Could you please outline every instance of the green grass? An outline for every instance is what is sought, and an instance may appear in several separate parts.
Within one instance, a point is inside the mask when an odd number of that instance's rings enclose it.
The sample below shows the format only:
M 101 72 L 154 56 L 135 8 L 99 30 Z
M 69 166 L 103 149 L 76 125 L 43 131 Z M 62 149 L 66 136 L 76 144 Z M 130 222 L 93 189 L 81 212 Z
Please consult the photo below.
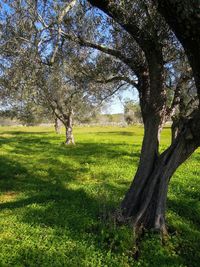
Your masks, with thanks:
M 124 195 L 136 170 L 140 152 L 143 131 L 141 127 L 120 128 L 114 127 L 88 127 L 75 129 L 76 145 L 67 147 L 63 145 L 64 135 L 55 135 L 52 128 L 38 127 L 0 127 L 0 134 L 0 266 L 31 266 L 35 267 L 84 266 L 114 266 L 118 267 L 135 266 L 177 266 L 199 267 L 200 261 L 200 204 L 199 200 L 200 186 L 199 163 L 200 155 L 197 150 L 188 161 L 180 167 L 172 179 L 169 190 L 167 219 L 169 229 L 171 233 L 170 237 L 162 247 L 158 236 L 147 234 L 140 245 L 139 260 L 134 260 L 135 247 L 132 230 L 129 226 L 116 227 L 112 221 L 108 222 L 104 217 L 107 212 L 118 206 Z M 170 143 L 170 129 L 166 128 L 162 136 L 161 151 Z

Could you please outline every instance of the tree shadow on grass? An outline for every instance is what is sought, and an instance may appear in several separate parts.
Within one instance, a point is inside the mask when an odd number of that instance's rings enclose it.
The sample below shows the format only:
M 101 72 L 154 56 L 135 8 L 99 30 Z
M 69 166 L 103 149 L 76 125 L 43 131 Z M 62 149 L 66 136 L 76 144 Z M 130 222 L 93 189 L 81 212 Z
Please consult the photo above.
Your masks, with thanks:
M 23 194 L 23 198 L 16 199 L 16 201 L 1 203 L 0 206 L 0 210 L 7 209 L 14 209 L 24 207 L 29 207 L 25 213 L 24 211 L 24 220 L 31 223 L 41 223 L 45 225 L 63 226 L 69 224 L 69 227 L 73 228 L 73 231 L 79 231 L 86 229 L 83 227 L 84 221 L 90 220 L 96 217 L 101 207 L 107 206 L 108 208 L 117 204 L 113 201 L 107 201 L 106 198 L 98 195 L 92 198 L 82 189 L 73 190 L 68 188 L 68 183 L 76 179 L 76 173 L 72 166 L 66 162 L 62 163 L 57 159 L 50 160 L 50 168 L 47 169 L 45 173 L 41 167 L 41 174 L 36 171 L 40 171 L 40 167 L 36 168 L 29 168 L 29 165 L 21 163 L 17 161 L 4 156 L 0 158 L 0 191 L 3 193 L 9 192 L 7 191 Z M 32 204 L 37 204 L 46 206 L 44 210 L 31 209 Z M 82 174 L 88 169 L 81 166 L 77 169 Z M 109 184 L 107 184 L 107 190 L 116 191 L 118 190 L 115 188 L 110 189 Z M 78 228 L 79 221 L 81 229 Z M 81 150 L 85 150 L 81 146 Z M 86 162 L 90 162 L 88 158 Z M 60 164 L 63 168 L 59 168 Z M 76 224 L 73 223 L 75 219 Z M 105 176 L 109 174 L 106 173 Z
M 81 173 L 85 171 L 84 163 L 94 163 L 101 158 L 101 155 L 106 155 L 108 160 L 116 157 L 129 156 L 133 156 L 130 152 L 126 152 L 127 145 L 122 145 L 126 148 L 116 147 L 121 144 L 89 143 L 81 143 L 74 147 L 66 147 L 51 143 L 52 137 L 46 136 L 41 138 L 41 136 L 31 136 L 31 139 L 19 135 L 14 138 L 15 143 L 12 153 L 26 155 L 28 161 L 28 155 L 36 156 L 41 153 L 41 158 L 36 159 L 36 165 L 47 160 L 51 166 L 47 171 L 46 176 L 40 175 L 36 176 L 35 170 L 40 169 L 40 166 L 30 168 L 26 163 L 22 164 L 16 160 L 12 160 L 9 158 L 1 157 L 0 162 L 0 188 L 5 192 L 9 190 L 26 193 L 24 197 L 0 204 L 0 210 L 10 209 L 8 210 L 23 209 L 19 218 L 22 222 L 33 227 L 49 228 L 56 229 L 61 232 L 67 229 L 67 233 L 71 239 L 80 242 L 83 240 L 90 243 L 92 233 L 95 247 L 101 250 L 101 243 L 98 242 L 101 231 L 93 231 L 93 224 L 99 224 L 98 213 L 105 208 L 106 210 L 116 205 L 115 200 L 109 200 L 103 196 L 86 193 L 84 189 L 74 189 L 68 188 L 67 182 L 73 181 L 76 177 L 73 166 L 64 162 L 60 161 L 59 156 L 71 157 L 75 162 L 80 164 Z M 191 206 L 185 207 L 185 200 L 175 203 L 169 203 L 173 210 L 183 217 L 187 217 L 186 209 L 191 209 Z M 113 185 L 105 184 L 107 190 L 113 194 L 117 193 L 118 188 Z M 196 206 L 192 207 L 192 211 L 189 215 L 193 221 L 193 212 L 197 212 Z M 189 257 L 183 253 L 183 259 L 185 256 L 185 261 L 190 263 Z M 161 264 L 165 262 L 165 257 L 159 256 Z M 190 191 L 185 189 L 185 197 L 190 196 Z M 187 229 L 189 235 L 193 235 L 194 231 Z M 137 151 L 134 157 L 138 160 L 139 153 Z M 197 243 L 193 245 L 197 248 Z M 49 158 L 50 154 L 54 156 Z M 90 236 L 86 237 L 88 232 Z M 9 140 L 13 141 L 13 137 Z M 61 166 L 60 170 L 57 166 Z
M 33 132 L 29 131 L 24 131 L 13 130 L 9 131 L 6 131 L 0 132 L 0 135 L 4 136 L 5 135 L 30 135 L 28 136 L 37 135 L 48 135 L 54 133 L 51 131 L 31 131 Z
M 17 197 L 11 201 L 0 203 L 0 211 L 9 210 L 17 214 L 19 222 L 23 223 L 35 228 L 39 227 L 41 232 L 43 229 L 50 228 L 55 230 L 55 236 L 57 236 L 57 232 L 63 233 L 67 233 L 69 239 L 73 240 L 76 242 L 91 242 L 91 233 L 93 236 L 92 240 L 97 248 L 101 250 L 101 244 L 98 243 L 99 237 L 101 233 L 101 228 L 98 228 L 98 231 L 93 231 L 93 226 L 102 224 L 98 217 L 103 208 L 110 209 L 112 205 L 115 205 L 115 202 L 107 199 L 101 195 L 95 194 L 90 195 L 81 188 L 75 190 L 67 187 L 61 180 L 43 180 L 37 177 L 34 177 L 25 167 L 18 163 L 5 157 L 1 159 L 1 168 L 7 170 L 7 175 L 10 171 L 10 176 L 6 176 L 6 171 L 1 178 L 0 183 L 1 191 L 5 193 L 9 191 L 15 192 Z M 22 180 L 19 176 L 22 172 L 24 176 Z
M 177 181 L 173 181 L 171 185 L 175 194 L 176 190 L 177 192 L 173 198 L 168 198 L 168 209 L 173 212 L 173 219 L 172 224 L 178 225 L 170 228 L 170 231 L 177 234 L 176 245 L 177 249 L 184 260 L 187 266 L 192 266 L 199 267 L 200 257 L 199 247 L 200 239 L 200 217 L 199 208 L 200 194 L 199 196 L 200 191 L 199 180 L 190 178 L 187 186 L 187 183 L 183 185 Z
M 104 132 L 102 131 L 95 134 L 102 135 L 112 135 L 117 136 L 115 135 L 122 136 L 140 136 L 141 138 L 141 134 L 136 133 L 138 132 L 133 131 L 129 132 L 131 131 L 110 131 Z
M 21 218 L 22 221 L 31 225 L 39 225 L 42 227 L 62 227 L 67 228 L 71 230 L 73 237 L 77 233 L 84 232 L 89 223 L 92 219 L 96 218 L 99 210 L 99 206 L 103 204 L 99 202 L 99 200 L 91 198 L 86 194 L 84 190 L 80 189 L 76 190 L 68 189 L 61 185 L 57 185 L 47 182 L 45 183 L 37 180 L 38 188 L 41 192 L 37 194 L 33 192 L 32 196 L 27 197 L 13 201 L 2 203 L 0 203 L 0 210 L 8 209 L 13 210 L 21 208 L 25 208 L 23 212 L 23 216 Z M 40 188 L 45 185 L 46 190 Z M 30 193 L 27 189 L 27 193 L 31 194 Z
M 130 157 L 131 163 L 134 158 L 136 163 L 140 155 L 140 145 L 136 144 L 131 146 L 120 142 L 114 144 L 108 143 L 78 142 L 76 146 L 68 146 L 58 142 L 63 139 L 61 136 L 57 136 L 45 135 L 41 132 L 42 135 L 35 134 L 30 136 L 25 132 L 18 132 L 12 131 L 13 136 L 5 138 L 5 137 L 1 138 L 0 145 L 7 144 L 11 143 L 12 149 L 12 153 L 16 154 L 31 155 L 41 155 L 45 159 L 50 159 L 51 161 L 58 156 L 69 156 L 80 162 L 85 162 L 89 163 L 93 160 L 91 158 L 97 157 L 101 158 L 102 155 L 109 159 L 126 156 Z
M 14 137 L 11 138 L 10 136 L 9 138 L 0 136 L 0 147 L 4 145 L 12 143 L 16 141 Z
M 178 193 L 179 191 L 178 197 L 175 199 L 170 199 L 168 200 L 168 204 L 169 208 L 175 212 L 177 214 L 186 220 L 191 222 L 195 225 L 197 229 L 200 229 L 200 215 L 199 210 L 200 192 L 200 188 L 199 181 L 191 178 L 188 187 L 185 184 L 184 186 L 179 183 L 175 181 L 174 180 L 172 185 L 174 188 L 174 192 L 178 187 Z
M 15 135 L 16 131 L 12 131 L 14 136 L 3 138 L 2 144 L 6 143 L 7 144 L 11 143 L 12 150 L 4 165 L 4 158 L 0 159 L 1 166 L 0 169 L 1 171 L 0 176 L 13 178 L 18 177 L 19 185 L 20 187 L 24 183 L 29 185 L 34 190 L 36 182 L 34 178 L 26 180 L 27 174 L 25 169 L 28 169 L 29 176 L 37 176 L 55 183 L 58 181 L 69 182 L 75 179 L 79 176 L 86 174 L 90 175 L 90 169 L 88 166 L 97 164 L 101 164 L 101 159 L 103 163 L 106 159 L 111 161 L 111 162 L 120 160 L 122 162 L 134 164 L 138 162 L 140 153 L 139 152 L 140 146 L 136 145 L 132 146 L 126 145 L 119 143 L 115 144 L 101 143 L 85 143 L 83 142 L 79 143 L 75 146 L 67 146 L 58 144 L 59 136 L 39 135 L 27 136 L 26 132 Z M 6 188 L 10 188 L 12 183 L 6 181 L 3 186 Z M 108 177 L 108 173 L 105 174 L 101 173 L 101 176 Z M 15 161 L 10 163 L 9 160 L 15 157 Z M 55 142 L 51 143 L 53 139 Z

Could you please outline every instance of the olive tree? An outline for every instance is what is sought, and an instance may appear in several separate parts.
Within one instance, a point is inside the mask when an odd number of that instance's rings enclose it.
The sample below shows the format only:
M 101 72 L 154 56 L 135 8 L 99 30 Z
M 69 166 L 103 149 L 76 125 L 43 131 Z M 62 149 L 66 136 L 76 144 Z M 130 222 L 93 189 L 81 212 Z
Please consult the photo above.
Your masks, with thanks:
M 175 111 L 180 104 L 181 96 L 180 84 L 183 85 L 185 78 L 180 75 L 173 92 L 173 98 L 169 100 L 168 88 L 167 83 L 168 70 L 171 62 L 169 62 L 177 59 L 177 52 L 181 50 L 180 44 L 168 27 L 164 20 L 158 13 L 155 6 L 152 1 L 113 1 L 105 0 L 99 1 L 93 0 L 89 0 L 92 6 L 96 7 L 107 15 L 109 27 L 117 29 L 112 37 L 106 32 L 104 38 L 96 38 L 96 36 L 72 32 L 62 31 L 62 35 L 66 38 L 83 46 L 103 52 L 112 56 L 127 66 L 132 72 L 135 79 L 131 79 L 133 86 L 138 89 L 142 116 L 144 124 L 144 135 L 138 169 L 132 183 L 121 204 L 121 211 L 117 219 L 123 221 L 131 218 L 133 222 L 135 229 L 143 228 L 160 230 L 162 233 L 166 233 L 165 215 L 168 185 L 173 174 L 176 170 L 195 150 L 199 145 L 200 141 L 199 130 L 199 111 L 198 104 L 192 106 L 187 116 L 182 117 L 182 122 L 177 135 L 172 141 L 171 145 L 161 154 L 159 152 L 160 133 L 165 122 L 174 115 Z M 126 77 L 117 76 L 110 79 L 130 79 L 130 76 Z M 171 47 L 170 42 L 175 39 L 177 43 Z M 104 19 L 103 15 L 100 20 L 100 25 Z M 188 76 L 187 69 L 186 72 L 183 76 Z M 105 42 L 106 37 L 111 38 Z
M 67 40 L 63 35 L 63 27 L 65 30 L 76 28 L 73 20 L 74 14 L 72 8 L 76 6 L 76 1 L 58 2 L 54 3 L 51 1 L 27 1 L 9 1 L 9 5 L 10 11 L 5 16 L 5 21 L 1 24 L 2 29 L 1 54 L 5 63 L 3 72 L 4 80 L 4 91 L 16 98 L 10 98 L 10 102 L 20 104 L 20 98 L 23 105 L 27 100 L 48 109 L 54 115 L 56 129 L 58 119 L 63 123 L 66 129 L 66 144 L 74 143 L 74 138 L 72 133 L 73 125 L 73 120 L 83 120 L 91 115 L 106 98 L 112 95 L 125 84 L 115 79 L 112 83 L 106 83 L 103 71 L 100 66 L 102 62 L 101 56 L 91 54 L 87 49 L 81 48 L 79 44 L 75 44 Z M 92 79 L 97 79 L 96 83 L 91 82 Z M 95 66 L 96 72 L 92 71 Z
M 153 16 L 157 10 L 150 12 L 152 5 L 151 1 L 133 1 L 133 4 L 128 1 L 111 1 L 107 0 L 103 1 L 89 0 L 92 5 L 99 8 L 121 26 L 121 30 L 127 32 L 137 43 L 142 50 L 146 59 L 146 63 L 145 67 L 141 73 L 145 78 L 138 80 L 143 83 L 143 88 L 139 89 L 141 107 L 145 130 L 140 159 L 139 166 L 133 181 L 121 205 L 122 214 L 122 218 L 127 218 L 131 217 L 136 228 L 141 227 L 158 229 L 166 233 L 165 216 L 166 204 L 168 184 L 173 174 L 180 165 L 193 153 L 200 143 L 199 129 L 200 125 L 199 114 L 199 107 L 194 106 L 187 117 L 185 117 L 180 131 L 169 147 L 161 154 L 159 154 L 159 135 L 163 124 L 166 120 L 174 107 L 169 110 L 167 106 L 167 98 L 166 89 L 164 83 L 165 74 L 164 69 L 165 64 L 164 57 L 164 44 L 160 38 L 159 33 L 159 29 L 156 24 L 159 15 Z M 196 39 L 199 52 L 199 32 L 195 36 L 196 29 L 193 29 L 195 25 L 190 23 L 180 28 L 174 19 L 176 15 L 172 15 L 171 22 L 174 26 L 175 32 L 184 46 L 185 42 L 180 37 L 182 29 L 185 33 L 188 25 L 191 29 L 191 34 L 193 37 L 193 43 Z M 195 56 L 199 61 L 198 52 L 194 49 L 186 47 L 186 54 L 189 48 L 194 60 Z M 165 7 L 161 5 L 159 9 L 166 15 Z M 190 52 L 189 56 L 192 68 L 196 70 L 190 57 Z M 129 59 L 128 65 L 131 65 L 134 60 Z M 194 77 L 199 75 L 194 70 Z M 170 16 L 172 8 L 166 16 Z M 137 19 L 140 12 L 141 19 Z M 196 15 L 196 22 L 200 20 Z M 171 3 L 171 7 L 173 7 L 172 1 L 167 1 Z M 185 7 L 186 16 L 187 18 L 187 10 Z M 198 77 L 195 79 L 198 84 Z M 180 18 L 176 16 L 177 21 Z M 176 91 L 174 95 L 176 98 Z

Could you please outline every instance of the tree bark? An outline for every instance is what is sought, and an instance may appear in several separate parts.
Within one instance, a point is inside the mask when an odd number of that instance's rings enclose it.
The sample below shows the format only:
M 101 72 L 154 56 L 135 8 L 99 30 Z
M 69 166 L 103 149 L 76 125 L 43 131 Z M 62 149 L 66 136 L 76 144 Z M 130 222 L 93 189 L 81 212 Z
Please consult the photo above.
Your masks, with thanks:
M 56 134 L 60 134 L 61 132 L 61 122 L 60 121 L 56 116 L 55 120 L 55 124 L 54 125 Z
M 140 76 L 139 82 L 140 90 L 140 102 L 142 114 L 144 125 L 144 135 L 141 152 L 140 160 L 137 172 L 128 192 L 126 194 L 121 206 L 123 210 L 123 215 L 127 218 L 131 216 L 132 210 L 136 209 L 140 201 L 140 195 L 152 172 L 155 166 L 155 164 L 159 156 L 159 149 L 160 133 L 162 129 L 165 119 L 166 102 L 166 98 L 163 89 L 163 71 L 162 64 L 160 64 L 160 60 L 162 63 L 162 57 L 151 62 L 152 67 L 150 73 L 146 69 Z M 158 99 L 160 100 L 158 104 Z
M 71 144 L 75 145 L 75 143 L 73 133 L 73 123 L 72 114 L 69 114 L 68 118 L 65 124 L 66 134 L 66 140 L 65 144 L 67 145 Z
M 141 152 L 139 165 L 135 176 L 130 188 L 126 194 L 124 199 L 122 203 L 123 215 L 124 213 L 125 217 L 131 217 L 131 210 L 136 208 L 134 207 L 137 206 L 139 199 L 140 192 L 145 184 L 154 167 L 154 165 L 156 161 L 159 156 L 159 150 L 158 152 L 159 144 L 159 124 L 154 121 L 149 119 L 145 122 L 144 127 L 144 135 Z
M 152 166 L 151 171 L 143 167 L 143 178 L 140 172 L 140 179 L 138 179 L 138 172 L 137 172 L 134 180 L 129 190 L 121 204 L 122 214 L 122 219 L 124 220 L 131 219 L 136 230 L 141 228 L 158 230 L 165 234 L 166 232 L 165 216 L 168 185 L 171 177 L 178 167 L 193 153 L 200 143 L 200 113 L 195 111 L 192 117 L 184 123 L 182 129 L 170 147 L 159 156 L 150 161 Z M 141 167 L 139 165 L 138 171 Z M 147 162 L 146 161 L 148 167 L 148 160 Z
M 181 123 L 182 123 L 181 121 L 181 117 L 180 115 L 177 117 L 172 117 L 171 133 L 171 142 L 172 144 L 177 137 L 180 131 L 182 126 Z

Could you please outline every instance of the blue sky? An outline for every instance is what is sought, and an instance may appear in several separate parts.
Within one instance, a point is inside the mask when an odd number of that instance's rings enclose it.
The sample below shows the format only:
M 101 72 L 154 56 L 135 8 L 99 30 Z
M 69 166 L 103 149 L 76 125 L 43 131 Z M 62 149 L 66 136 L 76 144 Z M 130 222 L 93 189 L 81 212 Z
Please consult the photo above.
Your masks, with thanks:
M 106 106 L 102 111 L 103 114 L 115 114 L 122 113 L 124 112 L 123 105 L 123 101 L 126 99 L 130 99 L 138 102 L 138 100 L 139 100 L 137 91 L 131 87 L 132 88 L 127 89 L 122 92 L 119 93 L 115 95 L 113 99 L 106 104 Z

